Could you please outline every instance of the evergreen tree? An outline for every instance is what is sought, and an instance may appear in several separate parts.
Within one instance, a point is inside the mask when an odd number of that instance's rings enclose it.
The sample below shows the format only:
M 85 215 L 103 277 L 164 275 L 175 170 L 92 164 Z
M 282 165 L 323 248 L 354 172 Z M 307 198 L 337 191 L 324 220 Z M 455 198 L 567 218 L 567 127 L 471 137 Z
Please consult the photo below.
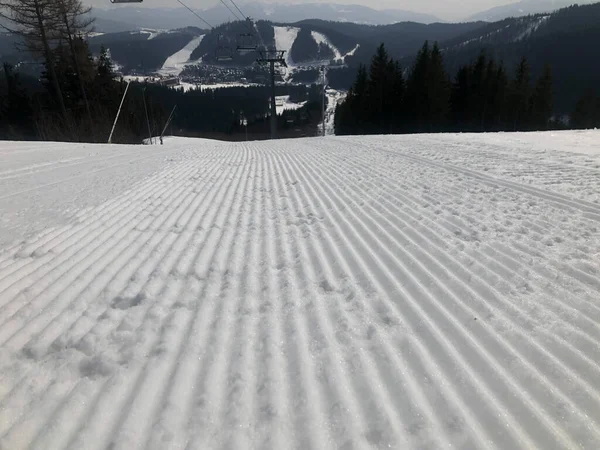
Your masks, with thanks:
M 522 58 L 516 69 L 515 78 L 512 83 L 509 101 L 509 106 L 511 115 L 512 131 L 518 131 L 526 129 L 529 122 L 530 82 L 530 69 L 526 58 Z
M 363 134 L 367 132 L 368 124 L 368 112 L 365 107 L 368 97 L 368 76 L 366 67 L 360 64 L 357 74 L 357 78 L 348 93 L 345 101 L 337 108 L 335 121 L 336 125 L 336 134 L 344 135 L 353 134 Z
M 91 56 L 87 48 L 87 43 L 82 37 L 83 34 L 90 31 L 95 19 L 90 17 L 91 7 L 84 7 L 81 0 L 55 0 L 58 13 L 57 29 L 59 37 L 67 42 L 82 101 L 84 105 L 90 127 L 93 128 L 93 120 L 86 90 L 86 85 L 88 85 L 89 68 L 91 60 Z
M 469 127 L 470 118 L 471 88 L 471 68 L 468 66 L 461 66 L 458 71 L 452 86 L 451 97 L 451 113 L 453 126 L 455 130 L 467 130 Z
M 388 70 L 392 80 L 390 84 L 391 86 L 390 95 L 386 96 L 386 114 L 388 114 L 390 119 L 390 132 L 398 132 L 403 129 L 405 93 L 406 89 L 406 85 L 402 69 L 399 63 L 392 60 L 390 60 Z
M 550 120 L 553 114 L 553 79 L 551 67 L 546 65 L 543 73 L 537 81 L 531 99 L 531 124 L 534 130 L 547 130 L 549 125 Z
M 484 131 L 484 120 L 486 112 L 487 100 L 488 91 L 487 90 L 487 59 L 484 53 L 482 52 L 477 59 L 471 70 L 470 105 L 469 109 L 470 113 L 470 117 L 469 126 L 472 131 Z
M 29 138 L 33 136 L 34 132 L 32 125 L 32 117 L 33 113 L 30 99 L 26 91 L 21 82 L 19 75 L 15 73 L 12 66 L 8 63 L 4 63 L 3 68 L 4 82 L 0 89 L 0 116 L 0 136 L 7 138 L 18 139 Z
M 430 111 L 429 88 L 428 90 L 431 54 L 427 40 L 418 53 L 407 82 L 406 103 L 407 118 L 411 128 L 414 131 L 422 131 L 426 130 L 429 124 Z
M 498 64 L 492 60 L 488 63 L 487 78 L 487 88 L 488 92 L 487 97 L 487 109 L 485 130 L 490 131 L 499 131 L 505 128 L 505 120 L 508 83 L 508 79 L 506 72 L 502 63 Z
M 570 127 L 577 129 L 588 129 L 600 127 L 600 97 L 591 89 L 587 89 L 578 101 L 570 118 Z
M 378 48 L 372 60 L 369 72 L 369 76 L 367 88 L 367 102 L 366 106 L 369 113 L 369 119 L 370 125 L 375 133 L 382 133 L 386 131 L 386 124 L 389 123 L 391 110 L 388 105 L 389 101 L 386 97 L 390 97 L 393 80 L 393 68 L 390 68 L 390 60 L 383 43 Z
M 69 125 L 69 118 L 60 87 L 57 76 L 54 70 L 54 55 L 52 49 L 52 43 L 59 19 L 59 15 L 55 0 L 0 0 L 0 19 L 9 23 L 10 27 L 3 26 L 13 34 L 22 38 L 25 49 L 44 58 L 45 67 L 48 71 L 48 77 L 52 86 L 55 100 L 63 119 L 64 125 Z
M 429 104 L 429 116 L 428 131 L 432 132 L 445 130 L 449 121 L 450 105 L 450 97 L 451 91 L 449 78 L 445 69 L 442 54 L 436 41 L 433 47 L 431 54 L 427 80 L 427 91 L 426 100 Z

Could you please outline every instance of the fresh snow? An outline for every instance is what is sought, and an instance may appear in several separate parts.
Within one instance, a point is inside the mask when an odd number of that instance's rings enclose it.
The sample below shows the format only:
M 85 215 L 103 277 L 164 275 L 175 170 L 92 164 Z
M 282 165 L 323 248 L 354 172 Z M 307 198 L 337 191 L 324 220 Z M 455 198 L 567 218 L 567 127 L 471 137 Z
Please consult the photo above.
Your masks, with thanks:
M 600 448 L 600 132 L 582 132 L 330 137 L 266 142 L 236 143 L 172 138 L 162 146 L 132 146 L 1 142 L 0 347 L 0 449 L 49 449 L 378 448 L 534 448 L 547 449 Z
M 200 44 L 205 36 L 206 35 L 202 35 L 193 39 L 183 48 L 168 58 L 163 65 L 159 72 L 163 75 L 179 76 L 187 64 L 190 63 L 190 57 L 193 52 Z

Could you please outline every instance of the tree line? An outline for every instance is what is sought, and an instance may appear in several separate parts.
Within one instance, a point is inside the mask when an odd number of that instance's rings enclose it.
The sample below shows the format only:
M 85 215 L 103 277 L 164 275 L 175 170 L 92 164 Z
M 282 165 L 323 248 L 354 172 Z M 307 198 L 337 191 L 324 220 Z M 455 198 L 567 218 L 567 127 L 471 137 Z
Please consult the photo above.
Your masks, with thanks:
M 86 38 L 93 25 L 89 8 L 84 7 L 81 0 L 0 0 L 0 17 L 8 30 L 19 37 L 22 50 L 30 52 L 39 58 L 43 66 L 40 82 L 20 75 L 16 69 L 6 63 L 0 71 L 0 138 L 98 142 L 106 142 L 127 84 L 117 77 L 109 52 L 103 47 L 98 58 L 92 56 Z M 143 82 L 130 85 L 116 129 L 113 142 L 126 143 L 139 143 L 150 135 L 159 135 L 173 107 L 179 105 L 172 127 L 180 135 L 207 135 L 226 138 L 234 134 L 264 135 L 268 132 L 269 89 L 261 87 L 182 92 L 184 90 Z M 281 129 L 311 135 L 320 117 L 320 90 L 315 85 L 278 87 L 278 95 L 290 95 L 292 100 L 307 102 L 304 108 L 283 114 L 279 119 Z
M 532 131 L 566 127 L 565 121 L 554 118 L 554 85 L 551 67 L 547 65 L 538 79 L 532 80 L 530 67 L 526 58 L 522 58 L 511 76 L 503 64 L 489 57 L 483 52 L 472 63 L 460 67 L 453 79 L 446 71 L 442 53 L 437 43 L 432 46 L 426 41 L 409 71 L 404 71 L 398 62 L 389 57 L 384 44 L 380 45 L 372 59 L 370 67 L 360 66 L 355 80 L 344 102 L 338 106 L 335 119 L 336 134 L 367 134 L 437 132 Z M 581 129 L 597 122 L 600 103 L 596 97 L 588 93 L 584 96 L 571 116 L 569 126 Z
M 3 21 L 3 28 L 19 38 L 19 49 L 27 52 L 40 60 L 43 70 L 41 78 L 43 88 L 28 86 L 11 65 L 4 64 L 2 82 L 0 86 L 0 132 L 4 138 L 38 138 L 50 140 L 76 140 L 97 141 L 106 140 L 106 132 L 124 89 L 123 84 L 115 81 L 112 63 L 107 51 L 103 49 L 99 58 L 93 59 L 85 37 L 91 31 L 94 20 L 90 15 L 91 8 L 85 7 L 80 0 L 0 0 L 0 17 Z

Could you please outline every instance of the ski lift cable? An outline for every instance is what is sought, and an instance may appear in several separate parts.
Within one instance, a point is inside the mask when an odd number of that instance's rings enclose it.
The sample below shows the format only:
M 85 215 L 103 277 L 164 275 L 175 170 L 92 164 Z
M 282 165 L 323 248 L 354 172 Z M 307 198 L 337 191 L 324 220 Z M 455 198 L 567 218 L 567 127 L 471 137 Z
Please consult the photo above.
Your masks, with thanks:
M 247 17 L 233 0 L 229 0 L 237 10 L 245 19 L 250 31 L 252 32 L 256 27 L 253 20 L 248 16 Z M 253 24 L 251 26 L 249 22 Z M 222 2 L 225 0 L 221 0 Z M 257 28 L 256 31 L 258 31 Z
M 247 18 L 247 16 L 245 15 L 234 1 L 235 0 L 230 0 L 231 2 L 240 13 L 242 16 L 243 17 Z
M 180 0 L 177 0 L 179 3 L 187 9 L 193 14 L 197 17 L 208 26 L 211 30 L 215 28 L 211 25 L 204 19 L 192 9 Z
M 230 11 L 237 20 L 243 21 L 243 19 L 240 19 L 240 18 L 236 12 L 223 0 L 220 0 L 223 5 Z

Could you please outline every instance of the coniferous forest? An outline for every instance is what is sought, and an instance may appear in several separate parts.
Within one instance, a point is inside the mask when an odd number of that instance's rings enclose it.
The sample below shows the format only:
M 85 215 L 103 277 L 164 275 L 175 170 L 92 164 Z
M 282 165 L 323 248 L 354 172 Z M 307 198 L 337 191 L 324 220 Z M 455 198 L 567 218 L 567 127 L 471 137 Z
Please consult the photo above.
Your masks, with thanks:
M 471 63 L 461 67 L 452 77 L 446 70 L 442 53 L 436 43 L 432 45 L 426 42 L 418 54 L 411 70 L 403 70 L 398 62 L 389 57 L 384 44 L 380 45 L 372 59 L 370 67 L 361 66 L 345 101 L 337 107 L 335 121 L 336 134 L 366 134 L 442 132 L 529 131 L 569 128 L 587 128 L 600 126 L 600 99 L 591 91 L 585 92 L 572 113 L 568 122 L 554 116 L 554 85 L 551 67 L 547 65 L 538 79 L 532 79 L 530 67 L 526 58 L 522 58 L 513 71 L 509 72 L 502 62 L 489 57 L 483 52 Z
M 0 75 L 0 139 L 29 139 L 98 142 L 106 142 L 127 84 L 116 75 L 111 59 L 104 48 L 98 58 L 92 58 L 85 40 L 77 40 L 77 65 L 81 81 L 67 47 L 59 46 L 54 49 L 54 70 L 64 107 L 63 114 L 47 69 L 42 74 L 41 83 L 21 75 L 10 64 L 5 64 Z M 263 86 L 184 91 L 153 83 L 131 82 L 115 131 L 113 143 L 139 143 L 150 135 L 159 136 L 173 107 L 177 105 L 172 125 L 168 131 L 187 136 L 201 136 L 225 139 L 245 139 L 260 139 L 269 137 L 269 107 L 270 87 Z M 301 109 L 286 111 L 278 119 L 281 137 L 293 137 L 315 135 L 321 116 L 321 89 L 318 85 L 307 86 L 277 86 L 277 95 L 289 95 L 291 101 L 306 104 Z

